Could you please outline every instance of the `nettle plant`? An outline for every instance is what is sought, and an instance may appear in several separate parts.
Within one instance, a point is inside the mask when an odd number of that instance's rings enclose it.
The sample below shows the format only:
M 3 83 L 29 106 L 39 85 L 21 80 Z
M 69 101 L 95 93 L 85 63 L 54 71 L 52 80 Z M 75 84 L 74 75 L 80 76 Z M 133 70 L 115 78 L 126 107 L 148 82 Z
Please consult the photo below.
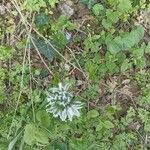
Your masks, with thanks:
M 58 87 L 51 88 L 48 93 L 47 101 L 48 103 L 46 107 L 47 107 L 46 111 L 52 113 L 54 117 L 61 117 L 59 118 L 63 121 L 66 121 L 68 118 L 71 122 L 73 120 L 71 119 L 75 116 L 79 117 L 80 115 L 79 111 L 82 107 L 83 104 L 79 101 L 75 101 L 74 98 L 73 94 L 68 91 L 70 86 L 69 84 L 64 85 L 61 83 L 59 83 Z

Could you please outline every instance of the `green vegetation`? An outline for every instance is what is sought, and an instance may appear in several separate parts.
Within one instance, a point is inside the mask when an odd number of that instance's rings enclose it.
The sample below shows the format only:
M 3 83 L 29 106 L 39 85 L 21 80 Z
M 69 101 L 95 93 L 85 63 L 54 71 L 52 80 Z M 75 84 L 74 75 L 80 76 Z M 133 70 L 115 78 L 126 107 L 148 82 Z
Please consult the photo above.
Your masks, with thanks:
M 77 1 L 63 0 L 6 0 L 0 3 L 0 150 L 95 150 L 150 150 L 150 48 L 149 29 L 145 27 L 144 23 L 140 24 L 135 23 L 137 19 L 136 18 L 141 10 L 150 11 L 150 5 L 149 1 L 143 0 L 81 0 Z

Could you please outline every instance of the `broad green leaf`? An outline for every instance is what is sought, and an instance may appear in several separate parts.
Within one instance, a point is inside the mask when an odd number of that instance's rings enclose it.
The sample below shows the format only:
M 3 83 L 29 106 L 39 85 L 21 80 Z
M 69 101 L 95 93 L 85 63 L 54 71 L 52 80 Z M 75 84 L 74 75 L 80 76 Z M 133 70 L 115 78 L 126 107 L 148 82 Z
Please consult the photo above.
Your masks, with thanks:
M 48 142 L 49 138 L 48 140 L 48 134 L 40 128 L 37 127 L 33 124 L 29 124 L 25 126 L 24 136 L 24 140 L 26 144 L 31 145 L 35 144 L 37 142 L 41 144 L 46 144 L 50 143 Z
M 106 19 L 103 19 L 102 22 L 102 24 L 105 29 L 109 29 L 112 25 L 112 23 Z
M 48 134 L 47 132 L 42 130 L 43 129 L 37 128 L 35 134 L 35 138 L 36 142 L 38 142 L 42 144 L 44 144 L 44 145 L 49 143 Z
M 95 4 L 92 9 L 93 13 L 97 16 L 101 14 L 101 13 L 104 9 L 103 5 L 99 4 Z
M 107 9 L 106 15 L 107 17 L 107 21 L 111 23 L 111 24 L 115 23 L 119 20 L 119 16 L 120 14 L 116 11 L 110 10 L 112 9 Z
M 45 111 L 39 111 L 36 113 L 36 117 L 37 119 L 40 123 L 42 125 L 45 127 L 48 127 L 50 124 L 50 118 L 49 114 Z
M 24 136 L 24 140 L 26 144 L 31 145 L 32 145 L 36 142 L 35 137 L 35 136 L 37 129 L 34 124 L 29 124 L 25 126 Z
M 96 128 L 96 131 L 101 131 L 103 127 L 102 123 L 99 123 Z
M 130 0 L 119 0 L 119 3 L 117 7 L 119 11 L 123 12 L 127 12 L 132 9 L 132 5 Z
M 138 29 L 132 30 L 132 31 L 128 33 L 128 32 L 114 38 L 114 39 L 111 37 L 107 37 L 105 41 L 105 42 L 107 46 L 108 51 L 109 51 L 114 54 L 115 53 L 116 53 L 122 50 L 128 50 L 139 43 L 142 38 L 143 38 L 144 34 L 144 28 L 140 26 L 138 27 L 136 28 Z
M 114 124 L 110 121 L 107 120 L 103 122 L 103 127 L 107 128 L 108 129 L 114 128 Z
M 43 0 L 38 1 L 40 0 L 25 0 L 22 7 L 24 7 L 22 8 L 30 11 L 38 11 L 41 9 L 39 8 L 46 7 L 46 2 Z
M 53 42 L 54 44 L 55 42 L 55 44 L 58 48 L 63 49 L 66 45 L 68 42 L 67 37 L 66 39 L 65 33 L 61 32 L 57 32 L 52 36 Z M 59 42 L 58 43 L 58 41 L 59 41 Z
M 37 48 L 39 52 L 45 56 L 48 60 L 52 61 L 54 58 L 56 54 L 56 53 L 52 47 L 47 43 L 43 40 L 39 40 L 35 38 L 32 38 L 32 39 L 29 44 L 28 47 L 31 49 L 35 48 L 33 49 Z
M 144 34 L 144 28 L 142 26 L 138 26 L 140 27 L 137 27 L 137 29 L 133 30 L 129 33 L 126 33 L 126 34 L 122 36 L 123 48 L 126 49 L 130 48 L 139 43 L 142 38 L 143 38 Z
M 49 20 L 49 17 L 44 13 L 38 13 L 40 14 L 36 14 L 35 19 L 35 23 L 37 27 L 41 27 L 47 24 L 48 24 Z
M 87 117 L 90 118 L 95 118 L 99 116 L 99 112 L 96 110 L 91 110 L 87 113 Z
M 105 42 L 106 42 L 107 48 L 112 54 L 113 52 L 113 54 L 118 52 L 122 50 L 122 45 L 123 47 L 122 42 L 119 41 L 119 42 L 115 40 L 107 38 Z

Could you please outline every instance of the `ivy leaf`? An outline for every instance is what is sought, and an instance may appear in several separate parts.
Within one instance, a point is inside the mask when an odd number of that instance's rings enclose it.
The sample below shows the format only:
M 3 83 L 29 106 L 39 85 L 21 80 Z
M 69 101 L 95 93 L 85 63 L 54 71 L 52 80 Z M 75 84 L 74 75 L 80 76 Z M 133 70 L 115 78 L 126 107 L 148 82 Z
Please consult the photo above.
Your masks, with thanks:
M 37 27 L 41 27 L 47 24 L 48 24 L 49 18 L 45 13 L 40 13 L 36 15 L 35 18 L 35 23 Z
M 52 61 L 54 58 L 56 54 L 56 53 L 52 47 L 47 43 L 43 40 L 35 39 L 37 38 L 32 38 L 32 41 L 31 40 L 29 44 L 28 45 L 28 46 L 30 49 L 37 48 L 39 52 L 45 56 L 48 60 Z M 34 44 L 32 43 L 33 40 Z

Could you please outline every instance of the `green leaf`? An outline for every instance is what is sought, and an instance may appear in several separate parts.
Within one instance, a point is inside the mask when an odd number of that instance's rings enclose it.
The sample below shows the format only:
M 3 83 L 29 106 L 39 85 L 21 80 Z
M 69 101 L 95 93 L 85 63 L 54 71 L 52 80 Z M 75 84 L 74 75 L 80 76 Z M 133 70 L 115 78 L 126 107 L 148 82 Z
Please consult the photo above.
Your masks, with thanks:
M 4 46 L 0 45 L 0 60 L 5 60 L 11 58 L 12 54 L 14 50 L 9 46 Z
M 103 5 L 99 4 L 95 4 L 92 9 L 93 13 L 97 16 L 100 15 L 100 14 L 104 9 Z
M 112 24 L 116 23 L 119 19 L 119 17 L 120 13 L 119 15 L 117 11 L 113 11 L 112 9 L 107 9 L 106 15 L 107 17 L 107 21 L 111 23 Z
M 121 66 L 121 72 L 125 72 L 126 70 L 130 68 L 131 64 L 130 64 L 128 59 L 125 59 Z
M 144 28 L 140 26 L 138 27 L 137 28 L 137 29 L 130 31 L 132 32 L 121 34 L 123 35 L 118 36 L 113 39 L 111 38 L 113 37 L 107 37 L 105 41 L 106 45 L 107 45 L 107 49 L 112 53 L 113 53 L 113 54 L 118 52 L 122 50 L 127 50 L 131 48 L 140 42 L 141 38 L 142 39 L 144 35 Z
M 87 113 L 87 117 L 90 118 L 95 118 L 99 116 L 99 112 L 96 110 L 91 110 Z
M 43 129 L 37 128 L 36 132 L 35 133 L 35 140 L 38 142 L 42 144 L 48 144 L 49 142 L 48 136 L 47 132 L 42 130 Z
M 59 1 L 57 0 L 48 0 L 49 4 L 53 9 L 55 6 Z
M 96 0 L 80 0 L 80 2 L 87 6 L 90 10 L 92 7 L 96 2 Z
M 146 121 L 144 125 L 144 129 L 146 132 L 150 132 L 150 120 L 149 118 L 147 122 Z
M 40 14 L 36 14 L 35 19 L 35 23 L 37 27 L 41 27 L 47 24 L 48 24 L 49 20 L 49 17 L 44 13 L 38 13 Z
M 132 47 L 140 42 L 140 41 L 144 36 L 144 28 L 142 26 L 138 26 L 140 27 L 137 27 L 137 29 L 133 30 L 129 33 L 127 33 L 127 34 L 122 36 L 123 45 L 124 49 L 127 49 Z
M 118 39 L 114 39 L 114 40 L 110 38 L 107 38 L 105 42 L 106 42 L 107 48 L 112 54 L 116 53 L 122 50 L 123 43 L 122 45 L 121 38 L 119 37 L 116 38 Z M 121 41 L 118 40 L 119 38 L 120 40 Z
M 123 12 L 127 12 L 131 10 L 132 9 L 132 5 L 130 0 L 119 0 L 119 3 L 117 7 L 119 11 Z
M 37 127 L 33 124 L 29 124 L 25 126 L 24 136 L 24 140 L 26 144 L 30 145 L 30 146 L 36 143 L 37 142 L 41 144 L 47 144 L 49 143 L 48 134 L 44 131 L 41 129 Z
M 107 128 L 108 129 L 114 128 L 114 124 L 111 122 L 107 120 L 103 122 L 103 127 Z
M 68 150 L 68 147 L 66 143 L 58 142 L 54 142 L 52 145 L 53 149 L 56 150 Z
M 150 41 L 146 47 L 145 51 L 146 53 L 150 53 Z
M 34 124 L 29 124 L 25 126 L 24 136 L 24 140 L 26 144 L 31 145 L 32 145 L 36 142 L 35 137 L 35 136 L 37 129 Z
M 30 49 L 37 48 L 39 52 L 45 56 L 48 60 L 52 61 L 54 58 L 54 57 L 56 54 L 55 50 L 47 43 L 43 40 L 35 39 L 37 38 L 32 38 L 32 39 L 28 45 L 28 46 Z
M 102 24 L 105 29 L 109 29 L 112 25 L 112 23 L 106 19 L 103 19 L 102 22 Z
M 37 119 L 40 123 L 42 125 L 45 127 L 48 127 L 50 124 L 50 118 L 49 114 L 45 111 L 39 111 L 36 113 L 36 117 Z

